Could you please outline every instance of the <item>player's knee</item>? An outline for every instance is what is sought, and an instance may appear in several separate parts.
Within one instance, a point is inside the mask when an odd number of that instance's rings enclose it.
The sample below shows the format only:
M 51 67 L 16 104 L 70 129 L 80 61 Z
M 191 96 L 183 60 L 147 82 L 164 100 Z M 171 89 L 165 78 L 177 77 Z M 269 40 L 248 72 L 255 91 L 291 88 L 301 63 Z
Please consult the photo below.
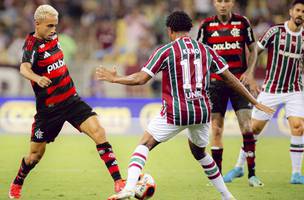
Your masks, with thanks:
M 303 135 L 304 129 L 303 125 L 300 123 L 296 123 L 290 128 L 292 129 L 292 133 L 295 135 L 300 135 L 298 136 Z
M 221 138 L 222 136 L 223 131 L 223 127 L 215 125 L 213 125 L 212 128 L 212 134 L 214 138 Z
M 30 165 L 36 165 L 38 162 L 39 164 L 39 162 L 43 156 L 43 152 L 40 152 L 36 151 L 38 152 L 33 152 L 29 155 L 28 160 Z
M 255 126 L 252 127 L 252 132 L 256 135 L 260 134 L 263 129 L 263 127 Z

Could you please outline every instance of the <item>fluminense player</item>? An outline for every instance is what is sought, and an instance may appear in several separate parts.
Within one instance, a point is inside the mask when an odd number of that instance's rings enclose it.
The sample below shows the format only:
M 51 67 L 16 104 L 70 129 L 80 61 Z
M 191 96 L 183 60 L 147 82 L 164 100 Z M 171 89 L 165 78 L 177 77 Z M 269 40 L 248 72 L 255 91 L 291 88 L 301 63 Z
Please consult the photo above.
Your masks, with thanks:
M 304 0 L 296 0 L 291 3 L 291 7 L 289 10 L 290 19 L 284 23 L 276 25 L 268 29 L 264 35 L 260 39 L 258 43 L 258 52 L 261 53 L 264 49 L 268 49 L 268 59 L 266 75 L 262 89 L 262 91 L 258 97 L 258 101 L 276 110 L 280 104 L 284 104 L 287 119 L 289 123 L 291 136 L 290 147 L 290 153 L 292 169 L 292 173 L 290 183 L 295 184 L 304 184 L 304 177 L 301 173 L 304 148 L 304 99 L 302 75 L 303 73 L 304 39 L 303 23 L 304 21 Z M 259 135 L 267 123 L 272 117 L 272 115 L 263 113 L 254 108 L 252 114 L 253 132 Z M 238 177 L 245 161 L 244 158 L 243 152 L 241 152 L 236 167 L 227 174 L 231 179 Z
M 245 86 L 249 87 L 251 91 L 256 93 L 256 85 L 253 79 L 253 69 L 256 63 L 257 53 L 256 43 L 250 23 L 246 17 L 231 12 L 236 0 L 213 0 L 214 5 L 217 15 L 204 19 L 200 27 L 197 39 L 203 43 L 208 45 L 227 61 L 230 72 L 242 82 Z M 210 97 L 212 104 L 211 125 L 212 129 L 211 148 L 212 156 L 220 169 L 222 168 L 223 146 L 222 138 L 224 130 L 224 119 L 227 107 L 229 99 L 237 117 L 238 122 L 243 138 L 243 146 L 241 150 L 244 159 L 247 159 L 249 185 L 255 187 L 263 186 L 262 181 L 255 175 L 255 140 L 251 125 L 251 116 L 252 106 L 250 102 L 227 85 L 220 76 L 215 74 L 211 74 Z M 224 182 L 232 182 L 228 177 L 224 176 Z M 246 55 L 246 48 L 247 46 L 250 54 Z M 244 174 L 241 170 L 239 176 Z M 221 94 L 219 98 L 219 93 Z M 247 63 L 248 56 L 248 65 Z
M 36 97 L 36 108 L 37 112 L 34 118 L 34 122 L 32 126 L 32 130 L 29 154 L 22 159 L 20 168 L 17 175 L 10 186 L 9 194 L 9 198 L 18 200 L 21 196 L 21 191 L 25 178 L 29 173 L 42 158 L 46 148 L 46 144 L 54 141 L 62 128 L 65 121 L 67 121 L 80 131 L 86 134 L 96 143 L 96 147 L 101 159 L 104 161 L 115 183 L 115 191 L 118 192 L 124 187 L 124 181 L 122 181 L 117 162 L 111 146 L 106 140 L 105 131 L 99 123 L 96 113 L 92 111 L 91 107 L 81 100 L 77 93 L 73 82 L 69 74 L 67 66 L 64 61 L 64 56 L 60 46 L 56 32 L 56 27 L 58 23 L 58 13 L 54 8 L 49 5 L 41 5 L 36 10 L 34 14 L 35 28 L 35 32 L 29 34 L 25 40 L 23 56 L 20 71 L 23 76 L 30 80 Z M 47 179 L 43 182 L 47 185 Z
M 187 129 L 189 146 L 194 157 L 202 167 L 210 180 L 222 197 L 222 199 L 235 199 L 228 190 L 225 184 L 217 166 L 212 157 L 205 152 L 205 148 L 208 143 L 208 135 L 211 107 L 208 95 L 210 80 L 210 75 L 212 72 L 221 76 L 223 80 L 259 109 L 268 113 L 272 113 L 272 110 L 257 102 L 254 98 L 239 81 L 238 79 L 229 72 L 228 67 L 224 59 L 218 56 L 216 52 L 209 47 L 197 41 L 190 38 L 188 34 L 192 26 L 192 22 L 189 16 L 184 12 L 180 11 L 176 11 L 168 16 L 166 23 L 168 34 L 172 42 L 166 44 L 155 50 L 150 58 L 141 71 L 127 76 L 118 76 L 115 69 L 111 70 L 102 67 L 97 69 L 96 73 L 99 80 L 104 80 L 109 82 L 127 85 L 143 85 L 158 73 L 162 71 L 162 108 L 160 114 L 153 119 L 149 124 L 139 144 L 132 155 L 128 170 L 128 176 L 125 188 L 120 192 L 108 198 L 110 200 L 125 199 L 134 196 L 134 190 L 139 176 L 147 160 L 149 152 L 157 145 L 170 139 L 186 128 Z

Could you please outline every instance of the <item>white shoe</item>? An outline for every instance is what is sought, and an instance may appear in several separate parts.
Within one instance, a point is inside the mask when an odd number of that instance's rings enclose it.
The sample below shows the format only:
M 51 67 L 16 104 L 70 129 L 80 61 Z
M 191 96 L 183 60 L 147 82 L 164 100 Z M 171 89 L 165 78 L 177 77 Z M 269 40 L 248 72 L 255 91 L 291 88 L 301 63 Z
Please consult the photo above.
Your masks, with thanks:
M 232 196 L 228 197 L 229 198 L 222 196 L 222 200 L 236 200 L 236 198 Z
M 123 190 L 109 197 L 108 200 L 123 200 L 130 199 L 130 197 L 134 197 L 135 196 L 135 192 L 133 191 L 132 191 Z

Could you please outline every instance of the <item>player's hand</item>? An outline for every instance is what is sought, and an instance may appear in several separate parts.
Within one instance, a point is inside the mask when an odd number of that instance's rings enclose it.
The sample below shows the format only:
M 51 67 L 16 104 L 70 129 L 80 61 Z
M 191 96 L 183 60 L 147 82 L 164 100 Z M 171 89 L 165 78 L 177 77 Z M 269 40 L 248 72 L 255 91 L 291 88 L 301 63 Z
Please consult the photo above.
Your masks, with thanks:
M 40 76 L 38 80 L 36 82 L 40 87 L 45 88 L 49 86 L 52 82 L 50 79 L 44 76 Z
M 245 72 L 241 75 L 240 80 L 240 82 L 244 84 L 242 85 L 246 85 L 250 84 L 250 83 L 254 78 L 252 77 L 254 76 L 246 72 Z
M 259 103 L 258 102 L 255 106 L 258 110 L 262 111 L 268 114 L 272 114 L 276 111 L 271 108 L 263 104 Z
M 115 77 L 117 76 L 117 72 L 115 67 L 112 67 L 114 68 L 110 70 L 100 66 L 101 67 L 96 68 L 96 76 L 97 80 L 101 80 L 111 82 L 113 82 Z
M 251 93 L 254 97 L 257 97 L 260 92 L 261 92 L 261 88 L 257 83 L 255 79 L 251 79 L 253 80 L 250 80 L 249 84 L 249 88 Z

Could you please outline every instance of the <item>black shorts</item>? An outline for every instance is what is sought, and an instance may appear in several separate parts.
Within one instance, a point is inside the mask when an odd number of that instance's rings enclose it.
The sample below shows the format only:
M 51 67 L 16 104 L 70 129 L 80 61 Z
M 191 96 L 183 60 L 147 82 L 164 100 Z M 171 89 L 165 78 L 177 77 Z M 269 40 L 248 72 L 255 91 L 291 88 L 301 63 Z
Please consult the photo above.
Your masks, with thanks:
M 231 88 L 224 82 L 222 81 L 211 81 L 209 90 L 209 94 L 212 105 L 212 113 L 221 113 L 223 117 L 224 116 L 227 108 L 228 101 L 230 98 L 230 101 L 235 112 L 241 109 L 252 109 L 252 107 L 251 103 L 246 100 L 246 99 Z
M 36 142 L 53 142 L 58 135 L 62 128 L 65 121 L 67 121 L 80 131 L 80 126 L 82 122 L 83 122 L 91 116 L 96 115 L 96 113 L 92 111 L 92 108 L 78 97 L 76 100 L 73 96 L 72 98 L 51 108 L 47 108 L 46 110 L 38 111 L 34 118 L 34 123 L 32 124 L 32 128 L 31 141 Z

